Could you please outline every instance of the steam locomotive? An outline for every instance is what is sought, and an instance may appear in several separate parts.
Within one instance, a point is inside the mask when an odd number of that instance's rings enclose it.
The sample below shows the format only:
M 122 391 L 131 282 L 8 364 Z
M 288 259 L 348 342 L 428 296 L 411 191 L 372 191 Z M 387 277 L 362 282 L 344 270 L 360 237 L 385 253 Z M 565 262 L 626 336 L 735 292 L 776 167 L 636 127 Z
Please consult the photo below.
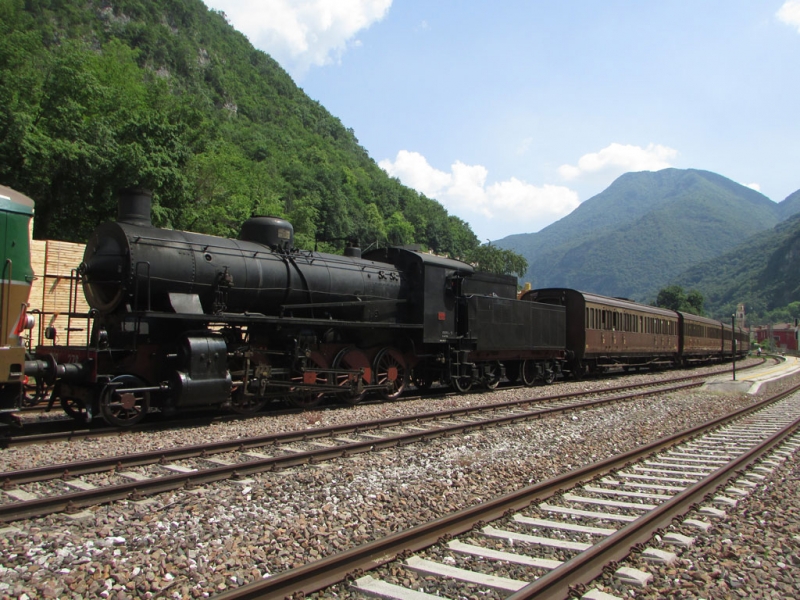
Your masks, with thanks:
M 88 241 L 78 275 L 91 311 L 71 316 L 86 320 L 91 333 L 85 346 L 58 345 L 59 334 L 50 327 L 44 332 L 45 342 L 16 370 L 51 386 L 50 407 L 56 402 L 74 419 L 89 420 L 98 415 L 114 426 L 133 426 L 154 409 L 167 414 L 217 406 L 243 413 L 256 413 L 269 402 L 283 400 L 300 407 L 314 407 L 327 397 L 354 404 L 372 392 L 396 399 L 410 383 L 422 390 L 438 382 L 464 393 L 477 384 L 493 390 L 503 378 L 530 386 L 570 373 L 580 375 L 604 371 L 611 367 L 642 368 L 721 359 L 734 353 L 734 338 L 740 339 L 739 354 L 746 353 L 745 332 L 711 320 L 621 300 L 560 289 L 530 291 L 518 298 L 515 277 L 482 273 L 463 262 L 424 253 L 413 247 L 389 247 L 362 254 L 358 247 L 347 247 L 343 256 L 296 249 L 291 223 L 275 217 L 252 217 L 243 224 L 237 240 L 154 227 L 151 221 L 151 194 L 138 188 L 120 194 L 117 221 L 100 224 Z M 20 406 L 19 389 L 1 399 L 0 413 L 13 411 Z
M 99 414 L 110 424 L 132 426 L 154 408 L 166 413 L 222 405 L 243 413 L 259 411 L 270 400 L 283 399 L 303 408 L 315 406 L 327 395 L 354 404 L 373 391 L 393 400 L 411 383 L 422 389 L 440 381 L 464 392 L 477 383 L 494 389 L 503 377 L 522 377 L 525 382 L 550 381 L 560 373 L 565 357 L 565 308 L 516 299 L 516 278 L 480 273 L 462 262 L 399 247 L 376 250 L 362 256 L 359 248 L 347 248 L 343 256 L 295 249 L 292 224 L 274 217 L 254 217 L 244 222 L 237 240 L 153 227 L 150 216 L 151 194 L 141 189 L 121 194 L 117 221 L 100 225 L 89 239 L 79 271 L 94 326 L 87 347 L 40 345 L 35 353 L 40 374 L 52 370 L 53 364 L 70 366 L 55 379 L 51 402 L 58 400 L 66 412 L 79 419 Z

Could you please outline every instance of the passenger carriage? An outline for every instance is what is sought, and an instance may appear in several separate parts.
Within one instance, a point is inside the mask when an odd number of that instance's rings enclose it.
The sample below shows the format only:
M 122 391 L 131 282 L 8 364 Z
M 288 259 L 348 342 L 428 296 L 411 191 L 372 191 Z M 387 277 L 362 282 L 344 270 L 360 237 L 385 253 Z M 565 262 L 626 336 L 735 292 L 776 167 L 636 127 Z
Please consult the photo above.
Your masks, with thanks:
M 617 367 L 628 369 L 649 366 L 665 366 L 676 364 L 679 359 L 679 325 L 678 314 L 670 310 L 638 304 L 629 300 L 607 297 L 564 288 L 549 288 L 526 292 L 522 298 L 566 307 L 567 332 L 566 338 L 569 366 L 576 375 L 600 372 Z

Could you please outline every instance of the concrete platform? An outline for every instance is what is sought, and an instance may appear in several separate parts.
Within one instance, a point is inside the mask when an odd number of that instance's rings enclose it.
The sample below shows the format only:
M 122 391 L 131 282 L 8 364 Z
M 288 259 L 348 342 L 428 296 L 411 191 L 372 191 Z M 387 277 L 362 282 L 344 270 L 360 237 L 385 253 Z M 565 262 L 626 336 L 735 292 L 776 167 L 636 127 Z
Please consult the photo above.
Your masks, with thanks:
M 780 382 L 791 377 L 800 376 L 800 359 L 792 356 L 780 356 L 780 364 L 769 364 L 771 360 L 758 367 L 741 371 L 737 369 L 735 382 L 732 378 L 732 364 L 730 373 L 720 376 L 716 376 L 704 385 L 702 389 L 710 392 L 727 393 L 755 394 L 761 392 L 768 392 Z

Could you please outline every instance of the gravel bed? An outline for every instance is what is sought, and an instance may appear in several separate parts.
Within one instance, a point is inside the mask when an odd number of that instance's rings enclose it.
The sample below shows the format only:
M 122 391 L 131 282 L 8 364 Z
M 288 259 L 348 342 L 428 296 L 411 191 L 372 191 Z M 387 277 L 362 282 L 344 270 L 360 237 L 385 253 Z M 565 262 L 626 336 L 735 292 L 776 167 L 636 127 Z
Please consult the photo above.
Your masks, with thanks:
M 134 432 L 111 436 L 90 437 L 79 440 L 17 447 L 0 450 L 0 472 L 92 459 L 102 456 L 129 454 L 196 444 L 204 442 L 219 441 L 344 424 L 361 421 L 404 416 L 430 411 L 483 405 L 522 398 L 533 398 L 584 391 L 599 390 L 624 384 L 633 384 L 668 379 L 678 375 L 697 375 L 720 370 L 720 365 L 683 371 L 670 371 L 578 381 L 560 381 L 554 385 L 451 396 L 440 399 L 404 400 L 392 403 L 375 403 L 353 406 L 334 405 L 298 413 L 266 416 L 201 426 L 154 432 Z M 751 358 L 737 363 L 737 368 L 760 363 L 760 359 Z M 53 419 L 49 413 L 40 417 L 44 420 Z
M 665 550 L 677 553 L 680 559 L 673 566 L 655 566 L 634 556 L 623 564 L 654 574 L 654 581 L 644 590 L 631 590 L 607 575 L 593 587 L 618 596 L 652 600 L 665 598 L 708 599 L 755 598 L 772 599 L 800 598 L 800 484 L 800 456 L 795 455 L 789 459 L 733 509 L 727 508 L 725 519 L 711 519 L 713 527 L 706 533 L 678 524 L 668 530 L 696 539 L 691 548 L 677 549 L 673 546 L 661 546 Z
M 721 395 L 694 390 L 633 401 L 602 409 L 580 412 L 299 468 L 165 494 L 142 503 L 123 501 L 91 509 L 88 517 L 77 519 L 58 514 L 11 524 L 19 531 L 0 531 L 0 596 L 18 598 L 192 598 L 209 596 L 417 524 L 671 434 L 752 402 L 750 397 Z M 0 451 L 1 470 L 194 443 L 201 439 L 225 439 L 431 410 L 429 400 L 318 411 L 215 425 L 197 430 L 136 434 L 45 446 L 31 446 Z M 610 385 L 603 380 L 449 398 L 436 405 L 461 405 L 495 402 L 538 391 L 542 395 Z M 350 597 L 350 590 L 339 589 L 340 597 Z M 629 380 L 653 378 L 639 374 Z

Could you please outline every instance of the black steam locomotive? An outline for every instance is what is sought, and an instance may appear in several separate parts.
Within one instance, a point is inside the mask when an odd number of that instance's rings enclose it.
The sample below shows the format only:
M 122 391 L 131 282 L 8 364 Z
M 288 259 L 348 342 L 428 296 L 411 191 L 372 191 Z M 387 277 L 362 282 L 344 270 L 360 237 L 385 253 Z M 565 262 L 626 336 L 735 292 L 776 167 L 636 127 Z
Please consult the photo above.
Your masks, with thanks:
M 282 399 L 301 407 L 314 406 L 327 396 L 355 404 L 371 391 L 391 399 L 399 396 L 409 382 L 422 389 L 438 381 L 464 392 L 477 383 L 493 389 L 503 377 L 532 385 L 538 381 L 551 382 L 567 360 L 565 307 L 517 299 L 516 278 L 476 272 L 470 265 L 399 246 L 362 254 L 359 248 L 349 247 L 342 256 L 295 249 L 292 227 L 287 221 L 272 217 L 253 217 L 243 224 L 238 240 L 152 227 L 150 216 L 150 194 L 140 189 L 121 194 L 117 221 L 100 225 L 89 240 L 79 272 L 90 311 L 91 335 L 87 347 L 38 346 L 36 365 L 40 374 L 57 374 L 50 402 L 59 401 L 66 412 L 79 419 L 99 414 L 110 424 L 132 426 L 154 408 L 165 413 L 224 405 L 242 413 L 255 412 L 271 400 Z

